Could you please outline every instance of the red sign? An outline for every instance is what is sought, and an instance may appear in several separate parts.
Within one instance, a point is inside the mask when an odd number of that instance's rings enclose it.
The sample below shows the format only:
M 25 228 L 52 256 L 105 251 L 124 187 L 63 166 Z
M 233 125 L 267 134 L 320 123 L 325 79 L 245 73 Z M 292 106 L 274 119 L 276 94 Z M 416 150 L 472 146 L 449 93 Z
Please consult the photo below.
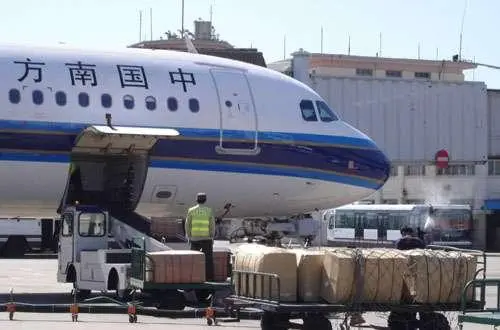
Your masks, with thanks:
M 449 163 L 449 155 L 447 151 L 443 149 L 437 152 L 435 156 L 436 166 L 438 168 L 447 168 Z

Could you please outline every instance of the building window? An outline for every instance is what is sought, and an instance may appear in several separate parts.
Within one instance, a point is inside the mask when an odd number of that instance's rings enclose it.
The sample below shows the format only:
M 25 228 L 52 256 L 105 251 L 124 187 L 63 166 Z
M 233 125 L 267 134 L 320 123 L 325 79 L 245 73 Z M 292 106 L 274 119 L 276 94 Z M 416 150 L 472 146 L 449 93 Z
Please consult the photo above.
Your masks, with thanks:
M 155 110 L 156 108 L 156 99 L 152 96 L 147 96 L 145 100 L 146 108 L 151 111 Z
M 361 68 L 357 68 L 356 71 L 356 75 L 361 76 L 373 76 L 373 70 L 371 69 Z
M 488 175 L 494 176 L 499 175 L 500 175 L 500 159 L 494 159 L 488 161 Z
M 199 101 L 197 99 L 193 98 L 192 98 L 190 99 L 189 100 L 189 108 L 191 112 L 196 113 L 198 112 L 200 108 L 199 105 Z
M 398 166 L 391 166 L 390 175 L 391 176 L 398 176 Z
M 436 174 L 439 175 L 460 176 L 474 176 L 475 174 L 475 165 L 473 164 L 455 164 L 453 165 L 449 165 L 449 167 L 447 168 L 441 168 L 437 169 Z
M 396 199 L 384 199 L 383 201 L 382 199 L 382 204 L 398 204 L 398 200 Z
M 18 104 L 20 102 L 21 96 L 20 91 L 17 89 L 10 89 L 9 94 L 9 98 L 10 102 L 14 104 Z
M 178 108 L 178 103 L 177 99 L 173 97 L 169 97 L 167 100 L 167 106 L 170 111 L 176 111 Z
M 408 165 L 406 166 L 405 167 L 405 176 L 425 176 L 425 165 Z
M 402 71 L 394 70 L 387 70 L 386 73 L 386 77 L 392 77 L 401 78 L 402 76 Z
M 112 104 L 112 99 L 111 95 L 107 94 L 102 94 L 101 97 L 101 103 L 104 108 L 110 108 Z
M 89 106 L 89 95 L 87 93 L 81 92 L 83 93 L 79 93 L 78 98 L 78 99 L 80 106 L 85 107 Z
M 300 103 L 300 107 L 303 119 L 306 121 L 318 121 L 313 102 L 310 100 L 302 100 Z
M 430 79 L 431 75 L 431 73 L 429 72 L 415 72 L 414 76 L 416 77 L 414 78 L 419 78 Z
M 55 93 L 55 100 L 57 105 L 61 106 L 65 106 L 67 102 L 67 98 L 65 93 L 63 91 L 59 91 Z
M 130 110 L 134 108 L 135 102 L 133 96 L 129 95 L 125 95 L 123 98 L 123 103 L 125 108 L 129 110 Z

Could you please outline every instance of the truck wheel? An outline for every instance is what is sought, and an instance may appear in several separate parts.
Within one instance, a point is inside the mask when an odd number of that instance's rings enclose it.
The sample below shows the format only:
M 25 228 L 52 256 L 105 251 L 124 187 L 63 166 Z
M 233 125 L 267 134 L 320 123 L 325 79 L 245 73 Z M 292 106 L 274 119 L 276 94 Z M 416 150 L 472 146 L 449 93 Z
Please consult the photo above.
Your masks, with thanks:
M 285 321 L 288 322 L 288 318 L 287 320 L 279 314 L 275 313 L 268 312 L 264 312 L 262 316 L 260 324 L 262 330 L 287 330 L 288 326 L 285 325 Z
M 170 290 L 166 291 L 162 291 L 157 295 L 158 302 L 157 306 L 159 309 L 176 310 L 184 310 L 186 304 L 185 297 L 183 293 L 176 290 Z
M 451 328 L 448 319 L 443 314 L 439 313 L 429 312 L 431 313 L 421 313 L 420 318 L 420 325 L 419 329 L 424 330 L 451 330 Z
M 327 318 L 322 314 L 318 314 L 316 315 L 311 315 L 303 319 L 303 329 L 306 330 L 332 330 L 333 328 L 331 323 L 329 319 Z

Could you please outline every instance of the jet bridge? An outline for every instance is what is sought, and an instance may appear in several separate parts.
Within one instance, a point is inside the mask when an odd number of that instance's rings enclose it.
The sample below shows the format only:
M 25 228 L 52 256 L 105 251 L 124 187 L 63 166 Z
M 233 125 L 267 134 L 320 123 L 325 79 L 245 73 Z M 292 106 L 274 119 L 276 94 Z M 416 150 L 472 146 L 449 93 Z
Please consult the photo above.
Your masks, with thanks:
M 113 220 L 109 233 L 118 236 L 114 238 L 121 248 L 127 248 L 131 238 L 123 233 L 150 235 L 150 224 L 148 219 L 134 212 L 140 200 L 147 175 L 149 163 L 149 153 L 159 140 L 179 135 L 179 132 L 173 129 L 163 129 L 131 127 L 89 126 L 78 135 L 71 153 L 71 163 L 67 182 L 58 212 L 68 205 L 73 205 L 77 202 L 83 205 L 95 205 L 108 211 Z M 159 242 L 152 242 L 156 250 L 160 249 Z

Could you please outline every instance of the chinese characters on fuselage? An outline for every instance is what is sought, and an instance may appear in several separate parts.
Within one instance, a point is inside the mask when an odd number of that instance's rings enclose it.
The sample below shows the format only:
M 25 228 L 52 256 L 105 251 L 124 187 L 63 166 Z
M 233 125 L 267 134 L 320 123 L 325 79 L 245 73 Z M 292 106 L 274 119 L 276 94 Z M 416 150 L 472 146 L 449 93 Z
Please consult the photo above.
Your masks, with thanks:
M 99 85 L 97 72 L 98 68 L 95 64 L 87 63 L 80 61 L 64 63 L 72 86 L 89 86 L 94 87 Z M 149 89 L 149 85 L 146 73 L 143 66 L 118 64 L 116 67 L 119 81 L 122 88 L 131 87 Z M 24 61 L 13 61 L 14 64 L 22 66 L 17 81 L 22 82 L 29 78 L 33 79 L 33 82 L 38 83 L 43 82 L 44 72 L 46 62 L 34 61 L 28 57 Z M 180 67 L 175 71 L 169 71 L 170 84 L 174 85 L 179 84 L 184 92 L 188 92 L 188 85 L 196 85 L 195 77 L 193 73 L 183 71 Z

